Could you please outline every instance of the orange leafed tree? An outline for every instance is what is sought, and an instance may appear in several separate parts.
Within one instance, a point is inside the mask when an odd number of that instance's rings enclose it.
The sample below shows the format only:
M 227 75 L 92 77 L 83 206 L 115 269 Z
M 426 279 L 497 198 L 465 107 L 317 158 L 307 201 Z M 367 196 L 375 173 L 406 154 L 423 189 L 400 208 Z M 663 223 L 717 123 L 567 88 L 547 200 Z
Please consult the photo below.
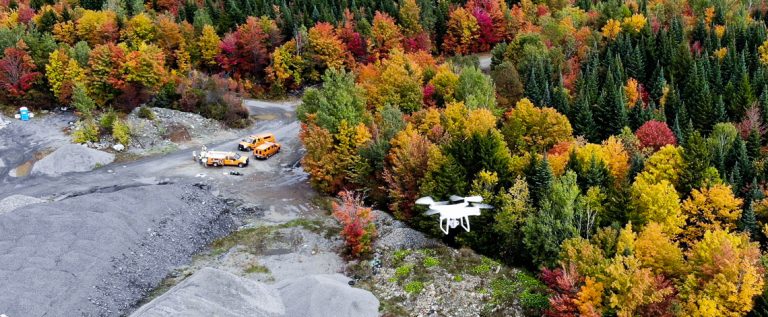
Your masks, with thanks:
M 480 28 L 477 20 L 470 12 L 463 8 L 456 8 L 450 15 L 442 48 L 447 53 L 462 55 L 468 54 L 473 52 L 474 46 L 480 35 Z
M 385 13 L 379 12 L 377 11 L 374 17 L 372 25 L 369 47 L 369 51 L 374 59 L 382 59 L 387 58 L 390 52 L 394 49 L 402 47 L 402 41 L 403 37 L 399 27 L 396 24 L 393 18 Z

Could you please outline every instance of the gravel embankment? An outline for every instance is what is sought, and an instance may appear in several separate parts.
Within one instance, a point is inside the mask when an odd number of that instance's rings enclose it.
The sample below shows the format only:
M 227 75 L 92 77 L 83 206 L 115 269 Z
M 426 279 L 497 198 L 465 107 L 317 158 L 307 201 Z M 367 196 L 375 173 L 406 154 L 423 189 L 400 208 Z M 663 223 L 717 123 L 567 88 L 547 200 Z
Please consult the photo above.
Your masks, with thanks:
M 0 215 L 0 312 L 11 316 L 119 316 L 128 312 L 174 268 L 189 262 L 191 255 L 216 238 L 231 232 L 237 226 L 227 204 L 212 195 L 203 185 L 168 184 L 132 187 L 109 193 L 91 193 L 51 203 L 39 203 L 21 207 Z

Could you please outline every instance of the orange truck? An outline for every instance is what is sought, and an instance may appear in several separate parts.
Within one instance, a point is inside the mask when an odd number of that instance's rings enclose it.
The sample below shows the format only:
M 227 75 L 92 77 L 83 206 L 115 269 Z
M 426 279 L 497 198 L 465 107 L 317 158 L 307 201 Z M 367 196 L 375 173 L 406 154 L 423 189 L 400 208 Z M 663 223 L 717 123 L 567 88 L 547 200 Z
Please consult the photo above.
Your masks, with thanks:
M 266 142 L 256 146 L 253 150 L 253 154 L 255 158 L 260 159 L 267 159 L 279 152 L 281 147 L 279 143 L 270 142 Z
M 238 145 L 238 149 L 241 151 L 249 151 L 266 142 L 270 142 L 275 143 L 276 139 L 272 133 L 264 133 L 260 134 L 251 135 L 241 140 Z
M 247 166 L 249 162 L 249 158 L 233 152 L 213 151 L 207 151 L 202 159 L 204 163 L 208 166 L 212 166 L 216 167 L 221 166 L 234 166 L 243 167 Z

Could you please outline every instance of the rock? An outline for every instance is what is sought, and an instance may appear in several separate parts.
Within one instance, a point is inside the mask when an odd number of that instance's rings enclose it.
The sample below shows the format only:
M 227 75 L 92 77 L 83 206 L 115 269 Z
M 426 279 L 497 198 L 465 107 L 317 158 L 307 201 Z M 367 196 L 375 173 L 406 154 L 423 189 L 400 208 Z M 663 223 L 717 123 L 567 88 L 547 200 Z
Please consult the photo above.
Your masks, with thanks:
M 0 214 L 6 213 L 25 206 L 33 204 L 45 202 L 45 200 L 33 197 L 22 195 L 12 195 L 0 200 Z
M 126 147 L 122 144 L 119 143 L 112 146 L 112 149 L 118 152 L 120 152 L 124 150 L 125 148 Z
M 61 147 L 52 153 L 35 163 L 31 173 L 35 175 L 59 176 L 65 173 L 74 172 L 82 172 L 89 171 L 97 167 L 111 163 L 114 159 L 114 155 L 112 154 L 92 149 L 84 146 L 73 144 L 69 144 Z
M 161 296 L 153 300 L 129 316 L 134 317 L 159 317 L 163 316 L 206 317 L 210 316 L 227 317 L 237 317 L 244 316 L 263 317 L 284 316 L 285 308 L 281 299 L 273 288 L 265 284 L 237 276 L 228 272 L 212 268 L 203 268 Z
M 367 291 L 349 286 L 350 279 L 340 274 L 332 274 L 330 275 L 314 275 L 278 282 L 275 286 L 278 290 L 286 308 L 286 316 L 319 317 L 331 316 L 338 317 L 378 317 L 379 301 L 374 295 Z
M 126 316 L 137 302 L 158 285 L 172 270 L 190 261 L 192 255 L 215 239 L 227 234 L 238 227 L 225 203 L 208 192 L 193 185 L 146 185 L 134 184 L 127 188 L 111 187 L 93 189 L 93 193 L 81 192 L 76 196 L 55 202 L 28 205 L 0 215 L 0 304 L 0 310 L 10 316 Z

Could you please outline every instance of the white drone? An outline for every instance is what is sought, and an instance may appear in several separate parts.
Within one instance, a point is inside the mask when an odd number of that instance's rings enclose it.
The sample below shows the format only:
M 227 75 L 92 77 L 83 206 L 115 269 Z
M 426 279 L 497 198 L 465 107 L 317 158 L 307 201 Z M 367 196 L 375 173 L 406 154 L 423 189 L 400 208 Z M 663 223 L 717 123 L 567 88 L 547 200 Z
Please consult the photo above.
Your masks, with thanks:
M 416 204 L 423 205 L 428 205 L 429 209 L 424 214 L 429 215 L 440 214 L 440 229 L 447 235 L 450 228 L 455 228 L 460 225 L 468 232 L 470 231 L 469 216 L 480 216 L 480 209 L 490 209 L 494 207 L 486 204 L 482 204 L 483 198 L 480 196 L 461 197 L 451 195 L 448 201 L 434 201 L 432 197 L 422 197 L 415 201 Z M 443 224 L 445 219 L 445 225 Z

